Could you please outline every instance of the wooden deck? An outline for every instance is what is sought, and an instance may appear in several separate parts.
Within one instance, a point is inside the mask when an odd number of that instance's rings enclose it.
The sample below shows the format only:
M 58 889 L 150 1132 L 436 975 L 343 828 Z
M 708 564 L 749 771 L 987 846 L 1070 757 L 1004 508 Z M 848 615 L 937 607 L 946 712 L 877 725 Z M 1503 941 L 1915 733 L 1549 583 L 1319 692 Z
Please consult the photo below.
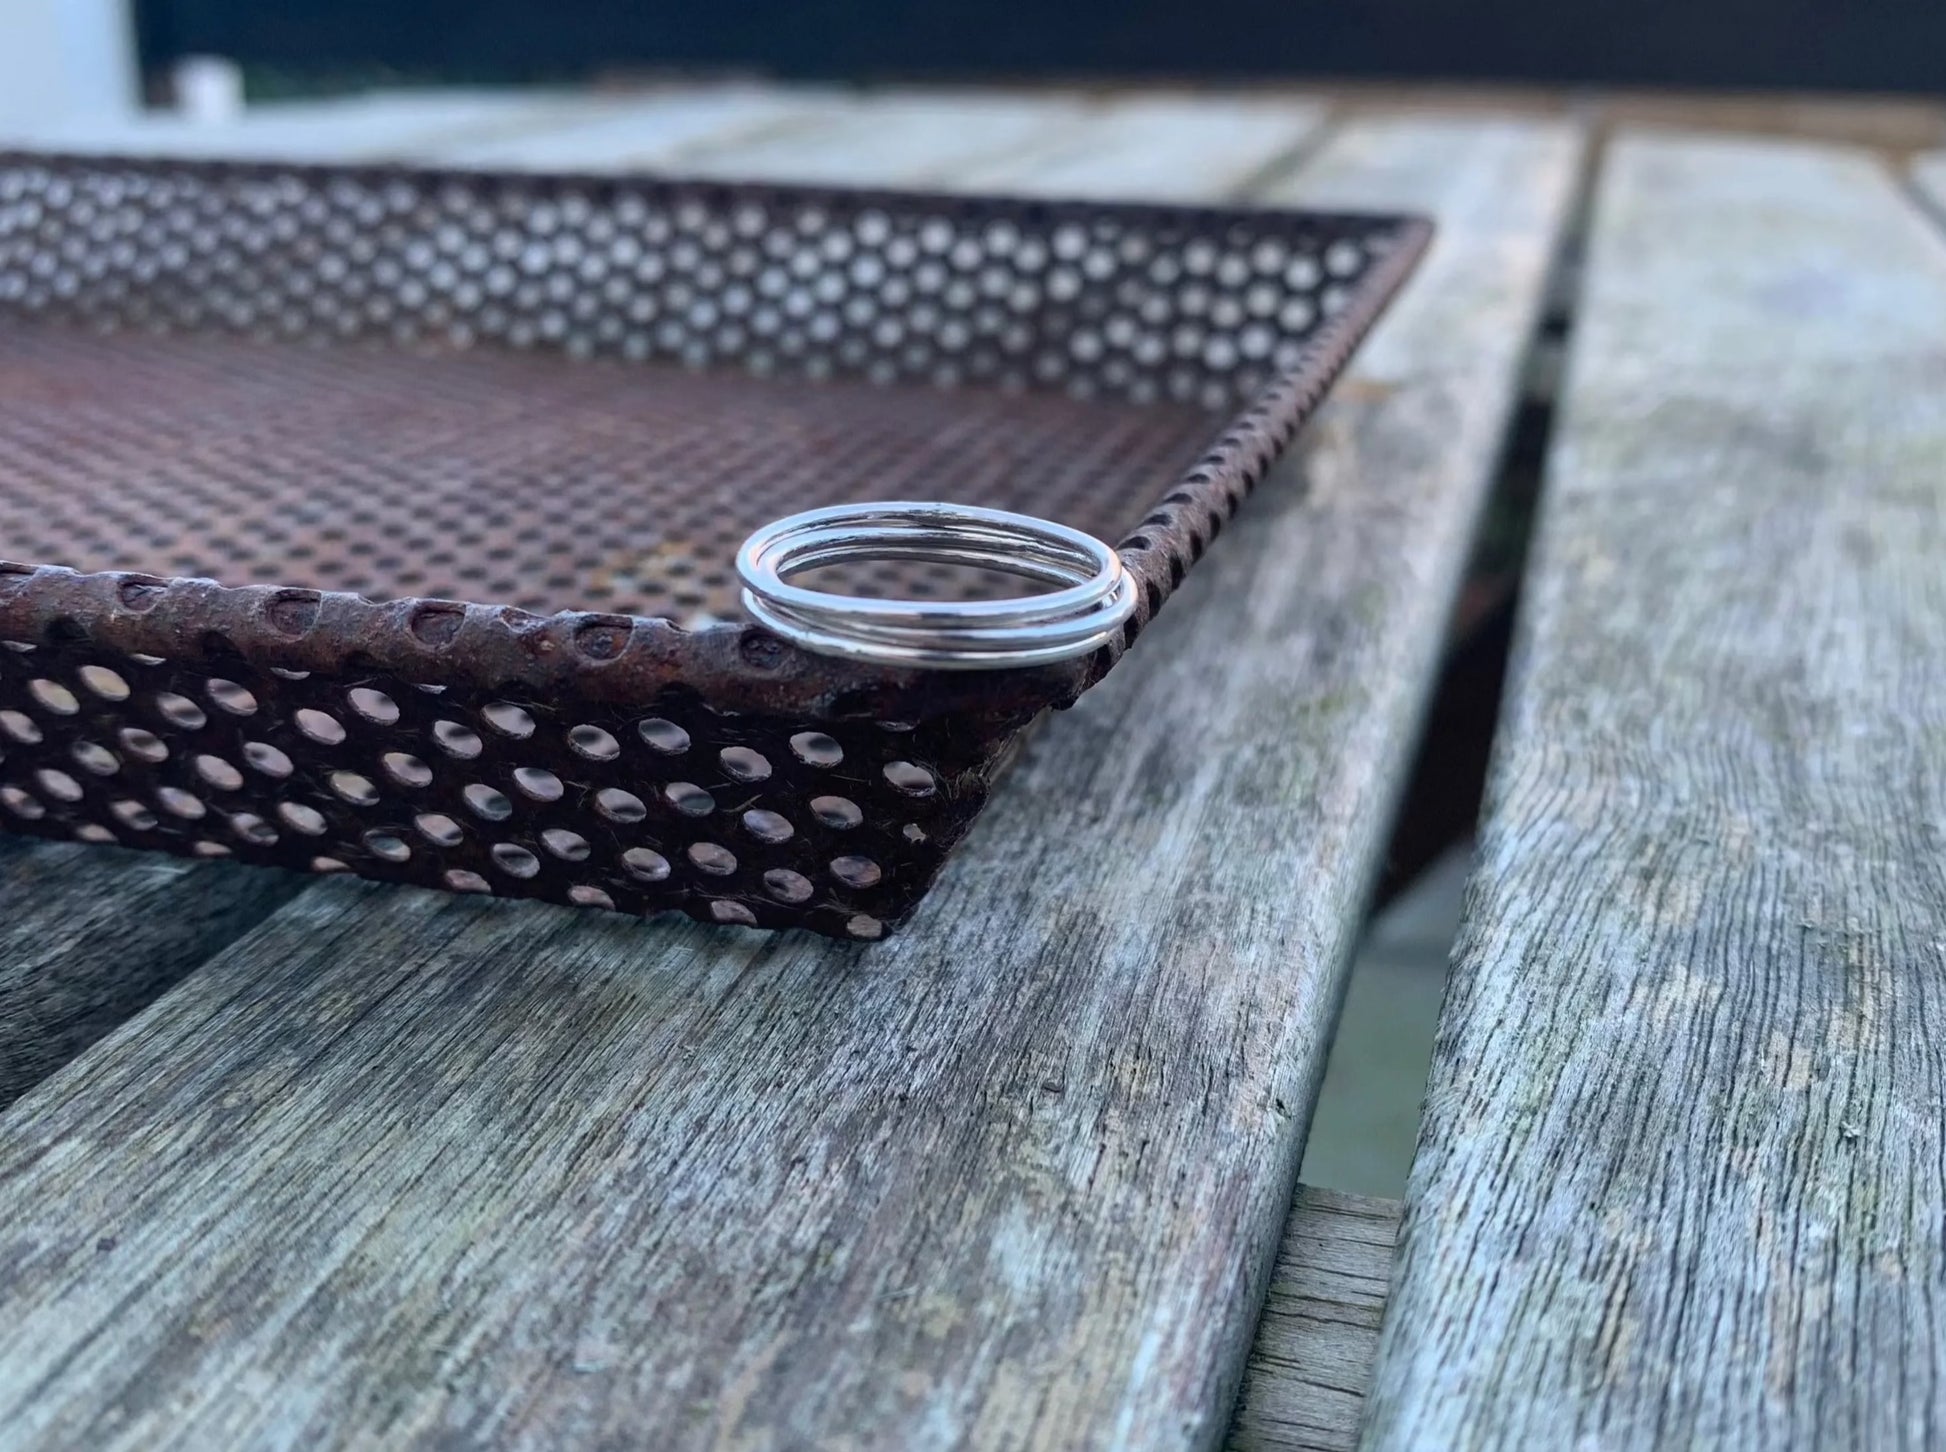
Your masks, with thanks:
M 1116 673 L 1045 731 L 905 935 L 863 954 L 825 943 L 0 840 L 0 1116 L 0 1441 L 13 1448 L 193 1446 L 1336 1447 L 1373 1446 L 1928 1444 L 1946 1421 L 1932 1325 L 1943 1309 L 1936 978 L 1945 961 L 1946 253 L 1946 163 L 1811 140 L 1608 126 L 1599 173 L 1584 120 L 1545 107 L 1428 109 L 1375 97 L 786 91 L 750 86 L 602 96 L 415 95 L 284 108 L 217 130 L 160 122 L 35 138 L 64 146 L 585 169 L 630 168 L 1068 194 L 1418 209 L 1439 219 L 1435 249 L 1297 449 Z M 1569 343 L 1514 678 L 1395 1272 L 1396 1207 L 1294 1184 L 1336 1014 L 1464 572 L 1550 308 Z

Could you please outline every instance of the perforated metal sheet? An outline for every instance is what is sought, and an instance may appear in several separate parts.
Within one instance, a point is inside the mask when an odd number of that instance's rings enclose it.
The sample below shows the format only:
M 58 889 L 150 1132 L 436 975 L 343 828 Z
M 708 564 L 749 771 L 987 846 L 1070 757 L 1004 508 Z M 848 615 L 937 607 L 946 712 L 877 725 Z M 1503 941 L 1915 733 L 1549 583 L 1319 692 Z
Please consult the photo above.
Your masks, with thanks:
M 911 728 L 864 721 L 811 726 L 716 712 L 678 690 L 642 706 L 537 699 L 522 692 L 415 686 L 384 672 L 317 674 L 260 668 L 240 659 L 188 663 L 52 640 L 32 649 L 0 647 L 0 809 L 17 829 L 330 872 L 352 871 L 456 891 L 505 892 L 641 913 L 678 904 L 719 923 L 810 926 L 833 935 L 875 939 L 929 879 L 980 803 L 995 744 L 937 723 Z
M 324 349 L 205 336 L 96 335 L 39 323 L 0 328 L 0 538 L 10 556 L 77 567 L 353 591 L 379 600 L 423 596 L 512 604 L 534 611 L 605 610 L 671 618 L 691 627 L 741 617 L 732 562 L 740 541 L 763 524 L 816 503 L 914 497 L 1012 507 L 1119 540 L 1140 519 L 1156 481 L 1177 477 L 1207 443 L 1212 421 L 1198 408 L 835 381 L 755 379 L 601 360 L 564 370 L 557 358 L 478 351 L 441 359 L 430 381 L 423 357 L 363 345 Z M 854 592 L 925 596 L 1020 588 L 922 566 L 886 566 L 846 578 Z
M 1087 687 L 1127 647 L 1282 448 L 1425 243 L 1424 224 L 1399 219 L 1060 204 L 632 180 L 461 175 L 0 156 L 0 558 L 0 698 L 0 823 L 20 830 L 622 908 L 872 938 L 907 913 L 979 809 L 1021 726 Z M 805 655 L 741 622 L 729 573 L 736 544 L 758 524 L 819 503 L 903 496 L 1020 508 L 1115 539 L 1144 596 L 1124 638 L 1090 660 L 1034 671 L 954 678 L 845 665 Z M 851 588 L 904 595 L 991 593 L 992 582 L 911 566 L 862 571 Z

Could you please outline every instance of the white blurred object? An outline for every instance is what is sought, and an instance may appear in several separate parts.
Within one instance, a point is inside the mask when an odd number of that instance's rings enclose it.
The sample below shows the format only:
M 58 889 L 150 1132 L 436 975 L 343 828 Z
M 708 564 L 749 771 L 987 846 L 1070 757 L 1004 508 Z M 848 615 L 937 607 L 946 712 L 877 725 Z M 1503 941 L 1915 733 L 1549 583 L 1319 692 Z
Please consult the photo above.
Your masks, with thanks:
M 176 109 L 187 120 L 201 124 L 228 124 L 237 120 L 244 111 L 244 87 L 242 70 L 234 61 L 214 56 L 192 56 L 181 59 L 173 68 L 173 86 Z
M 127 0 L 0 0 L 0 127 L 17 130 L 84 118 L 121 117 L 134 113 L 138 102 L 132 25 Z

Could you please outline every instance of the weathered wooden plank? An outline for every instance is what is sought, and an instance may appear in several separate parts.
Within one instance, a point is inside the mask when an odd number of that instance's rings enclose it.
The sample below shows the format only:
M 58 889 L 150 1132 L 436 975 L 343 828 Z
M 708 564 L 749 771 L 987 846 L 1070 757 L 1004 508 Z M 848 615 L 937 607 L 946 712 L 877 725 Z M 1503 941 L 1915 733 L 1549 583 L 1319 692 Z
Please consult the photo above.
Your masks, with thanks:
M 1849 95 L 1821 92 L 1632 89 L 1574 83 L 1562 85 L 1444 83 L 1419 81 L 1312 81 L 1304 84 L 1304 94 L 1363 112 L 1433 111 L 1507 117 L 1579 116 L 1596 140 L 1621 127 L 1655 127 L 1842 143 L 1905 155 L 1946 145 L 1946 101 L 1921 95 Z
M 896 181 L 907 185 L 946 185 L 966 167 L 1051 143 L 1090 112 L 1090 104 L 1070 94 L 897 91 L 868 96 L 819 120 L 761 136 L 730 138 L 723 147 L 699 146 L 683 156 L 683 169 L 693 173 L 780 181 L 855 184 Z
M 1374 1394 L 1371 1446 L 1931 1446 L 1946 1436 L 1940 1325 L 1946 1317 L 1946 1155 L 1940 1109 L 1946 1093 L 1946 852 L 1946 409 L 1946 247 L 1874 159 L 1838 149 L 1634 135 L 1611 149 L 1475 878 L 1444 1017 Z
M 212 1442 L 585 1444 L 653 1435 L 659 1445 L 800 1446 L 860 1435 L 898 1447 L 1211 1445 L 1223 1435 L 1275 1251 L 1356 925 L 1500 436 L 1577 154 L 1573 136 L 1553 127 L 1422 125 L 1348 133 L 1315 169 L 1319 194 L 1436 208 L 1449 221 L 1424 271 L 1312 434 L 1307 487 L 1268 485 L 1115 675 L 1042 736 L 905 936 L 870 950 L 333 882 L 319 884 L 0 1121 L 0 1416 L 19 1446 L 133 1446 L 160 1435 Z
M 164 992 L 209 955 L 231 942 L 294 895 L 304 880 L 294 875 L 67 844 L 39 844 L 0 835 L 0 1108 L 13 1102 L 20 1094 Z
M 1329 110 L 1320 104 L 1296 100 L 1242 100 L 1199 97 L 1138 95 L 1118 100 L 1045 138 L 1036 151 L 973 165 L 946 179 L 951 185 L 972 190 L 1000 188 L 1025 189 L 1051 196 L 1200 200 L 1241 195 L 1270 174 L 1289 167 L 1323 128 Z
M 545 125 L 601 108 L 603 102 L 554 92 L 452 90 L 380 93 L 309 102 L 274 103 L 250 108 L 232 122 L 206 122 L 165 113 L 66 120 L 43 126 L 15 130 L 4 143 L 75 151 L 303 161 L 412 159 L 434 156 L 443 148 L 530 125 Z
M 1300 1186 L 1285 1231 L 1229 1438 L 1231 1452 L 1347 1452 L 1356 1445 L 1360 1419 L 1376 1356 L 1401 1208 L 1397 1202 Z
M 548 170 L 626 170 L 677 164 L 687 150 L 718 147 L 827 122 L 846 107 L 839 93 L 808 88 L 740 87 L 721 86 L 659 93 L 599 107 L 590 106 L 495 135 L 441 147 L 438 159 L 460 165 Z

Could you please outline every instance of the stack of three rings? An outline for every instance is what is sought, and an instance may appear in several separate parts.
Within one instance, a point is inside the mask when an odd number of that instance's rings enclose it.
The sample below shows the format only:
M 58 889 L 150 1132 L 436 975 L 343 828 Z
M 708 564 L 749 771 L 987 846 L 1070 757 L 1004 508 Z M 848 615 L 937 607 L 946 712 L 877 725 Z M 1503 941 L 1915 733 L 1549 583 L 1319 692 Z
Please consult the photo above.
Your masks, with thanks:
M 992 509 L 920 501 L 830 506 L 789 516 L 752 534 L 737 555 L 745 608 L 757 623 L 813 653 L 886 664 L 941 669 L 995 669 L 1034 666 L 1087 655 L 1112 639 L 1136 608 L 1136 585 L 1111 547 L 1080 531 L 1033 517 Z M 825 566 L 888 560 L 971 566 L 1011 574 L 1054 587 L 1046 593 L 995 600 L 935 601 L 876 599 L 815 590 L 789 583 L 789 576 Z

